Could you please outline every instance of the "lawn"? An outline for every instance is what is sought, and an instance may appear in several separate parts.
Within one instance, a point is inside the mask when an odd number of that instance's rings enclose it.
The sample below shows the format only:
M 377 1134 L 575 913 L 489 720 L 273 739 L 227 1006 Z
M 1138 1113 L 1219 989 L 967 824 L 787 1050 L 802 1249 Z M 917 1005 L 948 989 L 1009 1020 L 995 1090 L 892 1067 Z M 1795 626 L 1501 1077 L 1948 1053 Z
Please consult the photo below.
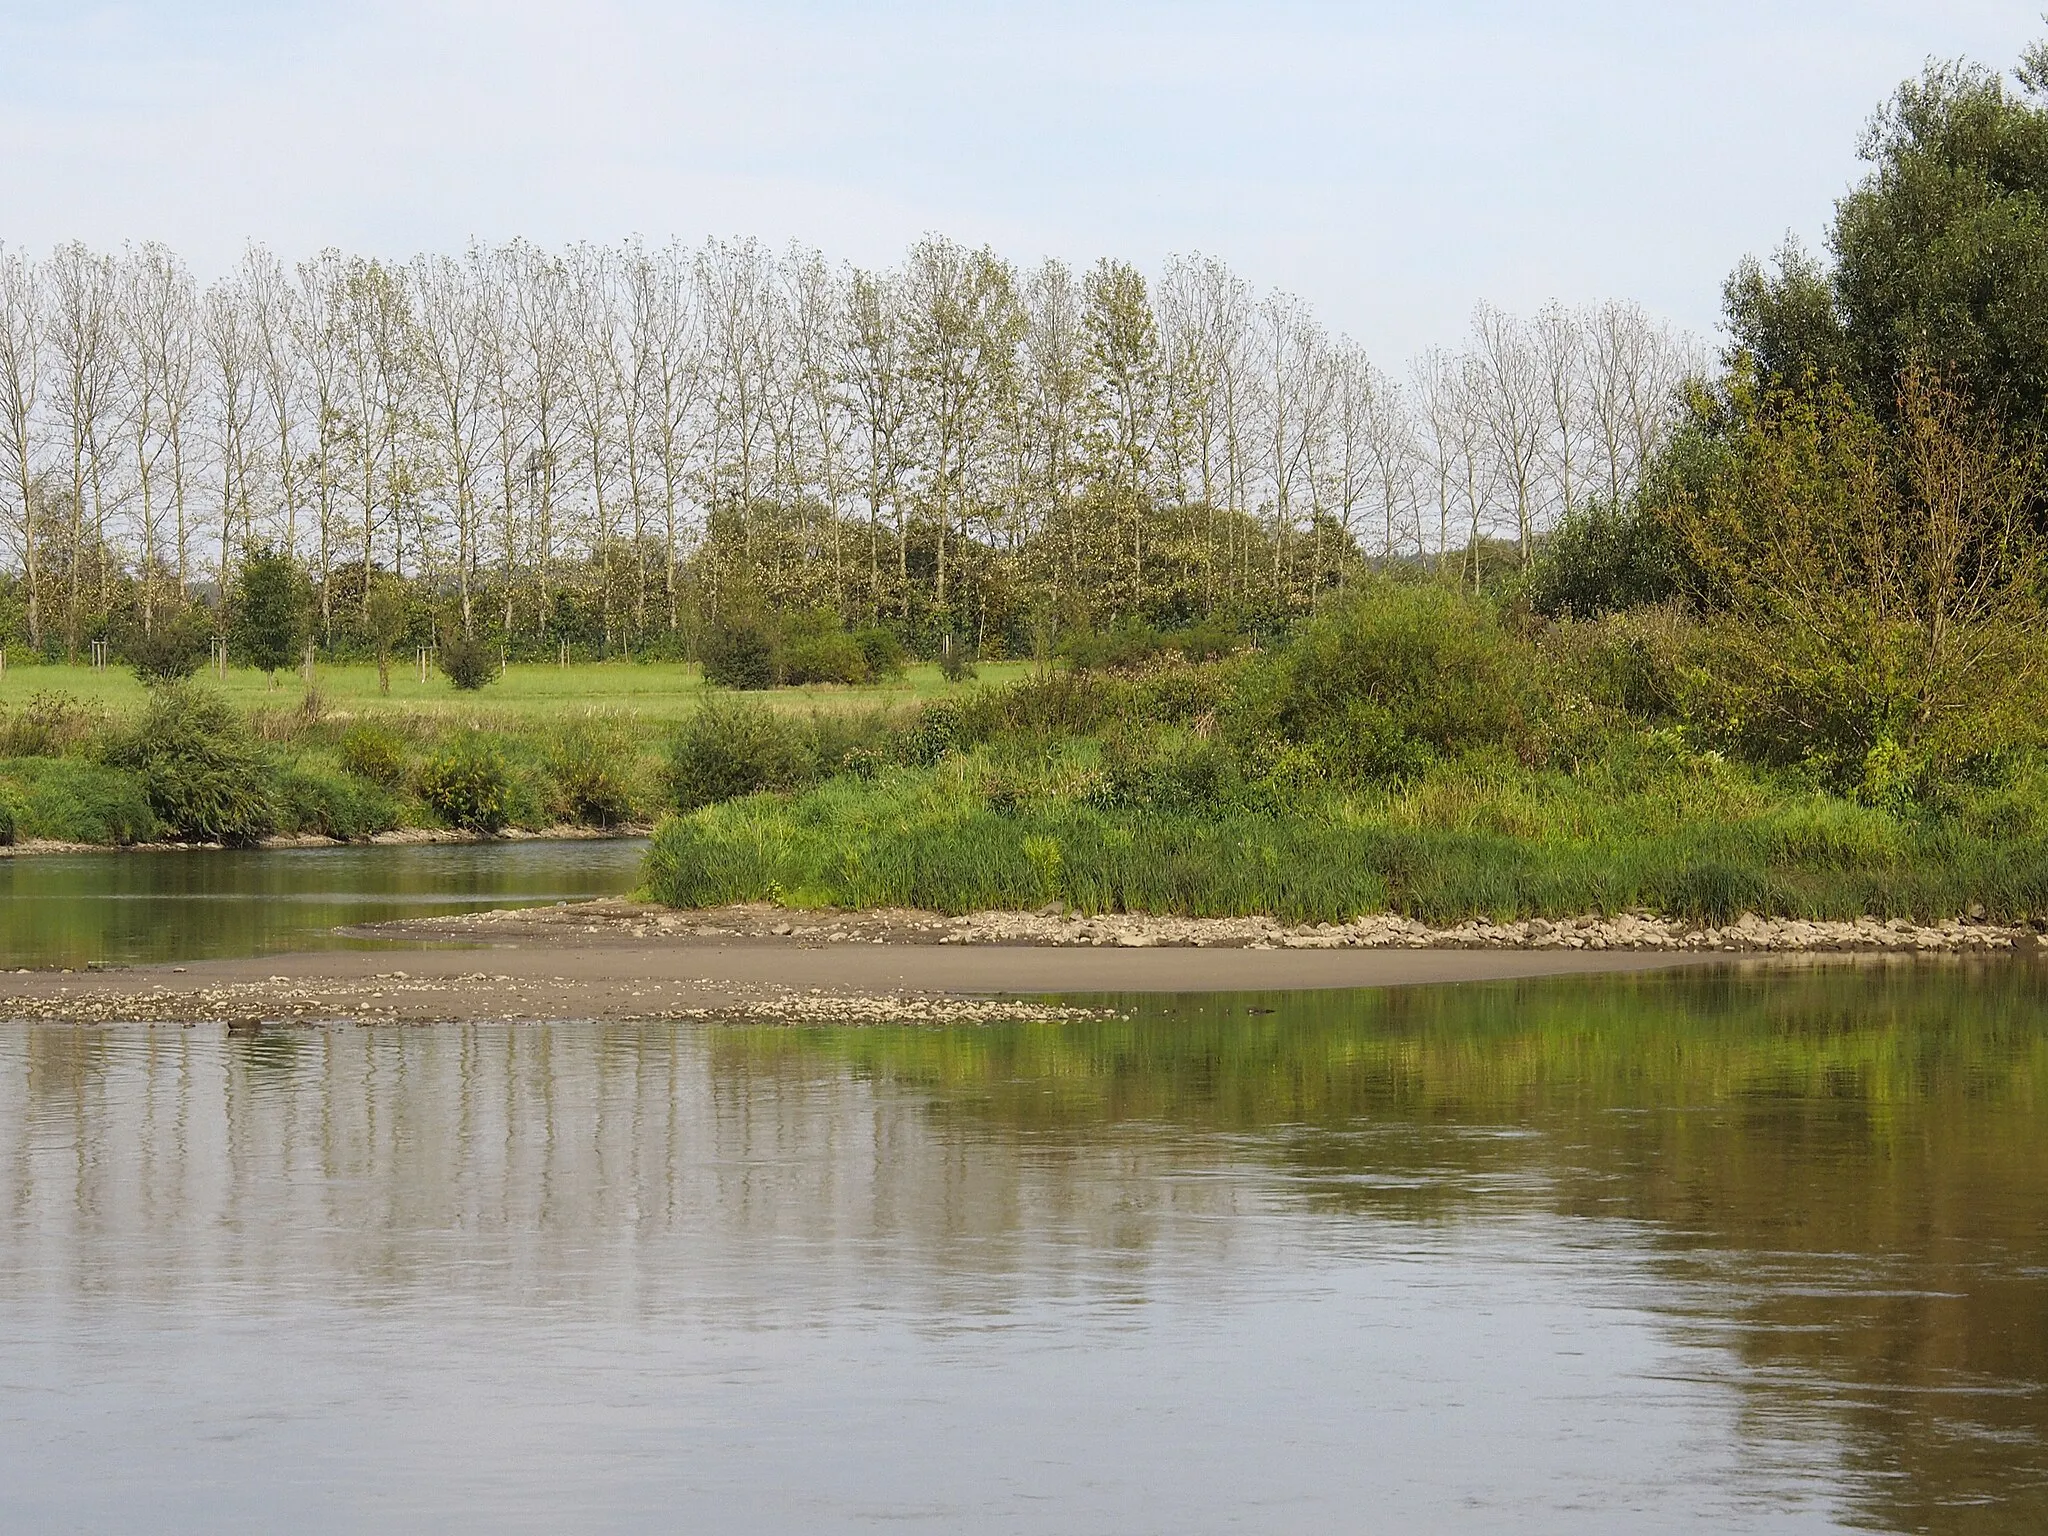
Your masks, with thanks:
M 390 695 L 380 695 L 375 665 L 317 665 L 317 689 L 329 711 L 357 716 L 390 709 L 414 715 L 500 716 L 508 726 L 522 719 L 546 719 L 584 711 L 616 712 L 651 721 L 674 720 L 696 709 L 708 691 L 695 664 L 623 662 L 514 665 L 497 681 L 477 693 L 459 694 L 445 678 L 432 670 L 423 684 L 416 662 L 408 660 L 392 667 Z M 146 691 L 128 668 L 19 664 L 11 659 L 0 679 L 0 709 L 17 707 L 39 692 L 64 692 L 122 713 L 141 707 Z M 948 685 L 936 665 L 916 665 L 892 682 L 867 687 L 825 686 L 775 689 L 755 696 L 779 709 L 802 712 L 894 703 L 908 705 L 974 685 Z M 206 671 L 198 680 L 217 688 L 242 710 L 272 709 L 296 703 L 301 695 L 298 674 L 281 675 L 274 688 L 268 675 L 251 669 L 231 668 L 224 680 Z M 1012 680 L 1030 671 L 1029 662 L 986 663 L 979 670 L 979 686 Z

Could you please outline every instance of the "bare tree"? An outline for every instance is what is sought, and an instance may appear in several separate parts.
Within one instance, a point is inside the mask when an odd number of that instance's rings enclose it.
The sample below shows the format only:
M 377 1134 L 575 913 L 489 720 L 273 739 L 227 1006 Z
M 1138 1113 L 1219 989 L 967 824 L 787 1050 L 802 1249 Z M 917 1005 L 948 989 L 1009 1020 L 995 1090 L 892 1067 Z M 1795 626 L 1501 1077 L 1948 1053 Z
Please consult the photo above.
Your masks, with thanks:
M 6 490 L 11 504 L 5 532 L 23 569 L 27 591 L 27 620 L 31 646 L 41 647 L 44 596 L 36 526 L 38 465 L 36 420 L 41 388 L 44 313 L 37 273 L 31 262 L 0 247 L 0 465 L 4 465 Z
M 54 402 L 67 439 L 69 467 L 68 582 L 65 623 L 67 658 L 76 662 L 84 616 L 88 564 L 92 565 L 96 595 L 104 606 L 111 576 L 105 544 L 108 442 L 119 403 L 120 363 L 114 263 L 74 242 L 59 249 L 49 265 L 50 327 L 59 378 Z

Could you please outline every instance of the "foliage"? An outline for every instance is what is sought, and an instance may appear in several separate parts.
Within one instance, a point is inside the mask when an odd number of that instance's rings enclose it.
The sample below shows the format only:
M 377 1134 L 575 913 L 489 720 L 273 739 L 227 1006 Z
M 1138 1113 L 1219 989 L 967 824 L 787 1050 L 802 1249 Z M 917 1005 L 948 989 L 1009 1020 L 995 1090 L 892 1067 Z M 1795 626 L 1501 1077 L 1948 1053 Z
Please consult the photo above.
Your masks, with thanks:
M 890 629 L 871 625 L 854 631 L 853 640 L 860 649 L 869 681 L 882 681 L 900 676 L 905 669 L 906 651 L 900 639 Z
M 491 683 L 498 676 L 499 656 L 480 639 L 462 636 L 458 633 L 447 636 L 438 648 L 438 665 L 458 690 L 477 691 Z
M 105 753 L 108 764 L 137 774 L 151 809 L 163 829 L 174 837 L 232 844 L 252 843 L 276 829 L 278 814 L 265 761 L 240 718 L 220 695 L 188 684 L 159 687 L 133 729 L 110 742 Z
M 199 669 L 208 647 L 211 632 L 203 610 L 194 605 L 173 616 L 162 617 L 150 628 L 137 627 L 126 637 L 122 649 L 138 678 L 150 686 L 176 683 L 191 676 Z
M 512 809 L 512 786 L 503 758 L 492 745 L 466 737 L 427 758 L 415 776 L 415 788 L 421 799 L 447 824 L 458 829 L 495 834 L 507 824 Z
M 0 792 L 0 846 L 10 846 L 15 842 L 17 831 L 17 817 L 11 797 L 4 792 Z
M 1376 583 L 1361 588 L 1331 604 L 1288 646 L 1247 677 L 1247 685 L 1231 705 L 1225 722 L 1234 742 L 1249 759 L 1283 762 L 1292 754 L 1310 776 L 1357 783 L 1412 774 L 1436 760 L 1497 743 L 1525 750 L 1533 739 L 1530 720 L 1533 666 L 1527 647 L 1505 632 L 1490 607 L 1441 586 Z
M 949 684 L 956 684 L 976 678 L 977 673 L 966 646 L 955 634 L 949 632 L 940 637 L 937 659 L 942 675 Z
M 1525 598 L 1537 613 L 1552 617 L 1587 618 L 1667 601 L 1675 594 L 1676 565 L 1668 522 L 1640 503 L 1619 507 L 1596 501 L 1572 510 L 1542 542 L 1525 586 Z
M 267 545 L 257 545 L 246 554 L 236 584 L 229 638 L 236 651 L 253 667 L 273 673 L 293 667 L 308 633 L 310 586 L 297 560 Z
M 404 744 L 391 730 L 372 721 L 352 726 L 340 741 L 339 752 L 342 768 L 357 777 L 386 788 L 396 788 L 405 781 L 407 762 Z
M 1914 366 L 1901 375 L 1890 431 L 1837 384 L 1795 394 L 1765 393 L 1738 375 L 1728 394 L 1728 455 L 1719 473 L 1671 511 L 1681 540 L 1701 575 L 1703 600 L 1715 614 L 1691 680 L 1689 713 L 1702 729 L 1764 762 L 1808 762 L 1832 787 L 1918 793 L 1937 772 L 1956 772 L 2038 734 L 2044 658 L 2039 618 L 2048 551 L 2031 515 L 2038 473 L 2033 454 L 2008 442 L 1945 382 Z
M 666 778 L 670 800 L 680 809 L 688 810 L 764 790 L 792 788 L 809 777 L 810 765 L 789 722 L 756 702 L 716 697 L 683 723 L 672 742 Z
M 394 649 L 403 639 L 410 623 L 404 586 L 394 576 L 372 580 L 363 605 L 364 626 L 371 640 L 379 674 L 380 691 L 388 695 L 390 660 Z M 448 663 L 444 647 L 441 663 L 445 671 Z M 458 683 L 458 687 L 483 685 Z
M 105 728 L 104 710 L 69 694 L 45 690 L 35 693 L 21 706 L 0 715 L 0 758 L 35 756 L 60 756 L 85 746 Z
M 1728 284 L 1727 309 L 1736 349 L 1752 358 L 1766 383 L 1795 389 L 1807 381 L 1842 384 L 1867 410 L 1889 413 L 1896 379 L 1913 364 L 1953 377 L 1963 396 L 2028 428 L 2048 427 L 2048 81 L 2023 68 L 2018 92 L 1987 68 L 1932 62 L 1919 79 L 1906 82 L 1871 122 L 1860 148 L 1871 172 L 1837 204 L 1829 238 L 1831 269 L 1788 247 L 1773 274 L 1746 262 Z
M 0 760 L 0 793 L 13 805 L 16 833 L 18 837 L 119 847 L 156 837 L 158 822 L 136 774 L 79 758 L 38 758 Z
M 298 764 L 286 768 L 277 777 L 276 796 L 280 831 L 315 834 L 344 841 L 359 840 L 399 825 L 398 805 L 384 786 Z
M 781 681 L 795 685 L 824 683 L 856 685 L 871 681 L 873 676 L 866 651 L 856 636 L 847 633 L 838 615 L 828 610 L 819 610 L 790 619 L 784 625 L 780 650 Z M 719 681 L 711 677 L 707 660 L 707 681 Z M 747 683 L 733 683 L 739 687 L 755 686 Z
M 559 729 L 548 747 L 547 764 L 567 816 L 577 823 L 606 828 L 616 827 L 633 820 L 635 806 L 626 768 L 633 758 L 624 726 L 615 721 L 587 718 L 571 722 Z
M 773 687 L 778 678 L 777 640 L 766 621 L 756 614 L 725 614 L 708 626 L 699 640 L 699 657 L 707 684 L 749 691 Z

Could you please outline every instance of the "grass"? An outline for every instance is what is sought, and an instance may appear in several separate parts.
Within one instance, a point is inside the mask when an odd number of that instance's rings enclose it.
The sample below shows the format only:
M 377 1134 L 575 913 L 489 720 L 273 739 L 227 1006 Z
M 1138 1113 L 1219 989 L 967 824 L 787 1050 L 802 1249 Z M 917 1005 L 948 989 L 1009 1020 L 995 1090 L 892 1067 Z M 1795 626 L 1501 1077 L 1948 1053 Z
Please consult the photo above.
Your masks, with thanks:
M 1581 774 L 1480 760 L 1448 765 L 1402 788 L 1263 811 L 1221 805 L 1172 811 L 1096 805 L 1072 794 L 1019 792 L 1010 772 L 977 751 L 925 770 L 896 768 L 871 781 L 842 777 L 795 796 L 755 795 L 664 822 L 648 860 L 649 893 L 679 907 L 768 898 L 793 906 L 914 906 L 954 912 L 1062 903 L 1076 909 L 1217 916 L 1262 913 L 1297 922 L 1336 921 L 1388 909 L 1435 923 L 1647 908 L 1700 921 L 1725 921 L 1747 910 L 1781 916 L 1948 918 L 1978 902 L 2004 920 L 2048 911 L 2048 796 L 2036 786 L 1980 797 L 1941 817 L 1902 817 L 1714 758 L 1626 761 Z
M 672 722 L 696 710 L 709 692 L 695 664 L 615 662 L 514 665 L 483 691 L 460 693 L 435 670 L 423 684 L 414 659 L 394 658 L 389 696 L 380 694 L 375 665 L 316 665 L 316 686 L 328 710 L 357 717 L 387 712 L 513 722 L 594 712 L 618 714 L 650 722 Z M 905 706 L 1021 677 L 1032 668 L 1027 661 L 983 664 L 979 683 L 947 684 L 936 665 L 915 665 L 893 682 L 864 687 L 820 686 L 774 689 L 755 695 L 774 708 L 797 713 L 896 704 Z M 0 681 L 0 709 L 16 708 L 38 693 L 64 692 L 119 713 L 140 712 L 147 692 L 127 668 L 19 664 L 12 656 Z M 274 688 L 267 673 L 232 667 L 224 680 L 205 672 L 198 680 L 217 689 L 244 712 L 281 710 L 298 704 L 302 691 L 297 673 L 281 674 Z

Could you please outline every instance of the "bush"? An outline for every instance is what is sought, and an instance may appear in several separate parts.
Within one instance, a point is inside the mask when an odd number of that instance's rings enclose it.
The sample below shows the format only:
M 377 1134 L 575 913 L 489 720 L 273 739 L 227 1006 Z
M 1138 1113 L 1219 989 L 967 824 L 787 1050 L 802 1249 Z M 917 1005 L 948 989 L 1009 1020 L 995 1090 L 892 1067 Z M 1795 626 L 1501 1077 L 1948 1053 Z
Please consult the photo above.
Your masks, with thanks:
M 583 721 L 565 726 L 550 746 L 547 763 L 564 811 L 575 822 L 607 829 L 633 820 L 633 798 L 624 765 L 631 761 L 631 751 L 622 731 L 606 722 Z
M 942 675 L 947 682 L 956 684 L 976 677 L 976 669 L 969 657 L 968 649 L 955 635 L 948 633 L 941 638 L 937 659 Z
M 1248 761 L 1267 755 L 1275 742 L 1304 746 L 1335 777 L 1383 781 L 1415 773 L 1432 761 L 1485 746 L 1528 747 L 1532 660 L 1527 647 L 1502 631 L 1490 607 L 1443 587 L 1377 584 L 1338 601 L 1316 617 L 1270 664 L 1253 672 L 1229 713 L 1233 738 Z
M 6 782 L 5 797 L 13 807 L 16 836 L 100 845 L 122 845 L 153 839 L 158 833 L 157 821 L 137 775 L 104 765 L 75 759 L 30 758 L 11 761 L 0 767 Z
M 1600 501 L 1571 511 L 1543 541 L 1524 589 L 1531 608 L 1545 616 L 1585 619 L 1667 601 L 1675 595 L 1679 557 L 1668 526 L 1661 518 L 1636 508 L 1617 508 Z
M 0 846 L 12 846 L 16 837 L 16 815 L 12 800 L 6 794 L 0 794 Z
M 482 640 L 455 634 L 446 638 L 439 646 L 438 659 L 440 668 L 458 690 L 472 691 L 481 689 L 497 677 L 499 666 L 499 655 Z
M 345 841 L 355 841 L 398 825 L 397 807 L 391 796 L 378 786 L 300 765 L 285 770 L 278 779 L 277 796 L 280 828 L 291 832 L 310 833 Z
M 877 625 L 856 630 L 851 638 L 861 651 L 869 680 L 874 681 L 900 676 L 905 669 L 906 655 L 902 641 L 891 631 Z
M 388 729 L 372 723 L 355 725 L 342 738 L 339 751 L 341 764 L 345 771 L 369 782 L 388 788 L 395 788 L 403 783 L 406 775 L 406 758 L 403 743 Z
M 837 615 L 821 610 L 790 622 L 785 628 L 781 652 L 781 680 L 791 684 L 832 683 L 855 685 L 870 681 L 871 674 L 866 654 L 858 640 L 845 632 Z
M 493 748 L 481 742 L 465 740 L 429 758 L 419 769 L 414 785 L 422 800 L 450 827 L 492 834 L 504 828 L 510 813 L 512 786 L 503 760 Z
M 776 638 L 766 622 L 754 615 L 727 615 L 713 621 L 699 641 L 699 657 L 706 683 L 714 686 L 757 691 L 775 686 L 778 670 Z
M 714 698 L 683 723 L 672 744 L 667 774 L 668 795 L 679 809 L 689 810 L 765 790 L 794 788 L 809 777 L 810 766 L 789 724 L 757 703 Z
M 208 650 L 210 631 L 201 612 L 190 609 L 174 618 L 157 622 L 150 631 L 137 630 L 128 636 L 121 647 L 139 680 L 152 687 L 181 681 L 195 674 Z
M 237 844 L 253 843 L 277 827 L 277 808 L 271 792 L 271 771 L 240 718 L 220 695 L 184 684 L 159 687 L 133 731 L 113 741 L 107 753 L 108 764 L 136 772 L 155 817 L 173 837 Z

